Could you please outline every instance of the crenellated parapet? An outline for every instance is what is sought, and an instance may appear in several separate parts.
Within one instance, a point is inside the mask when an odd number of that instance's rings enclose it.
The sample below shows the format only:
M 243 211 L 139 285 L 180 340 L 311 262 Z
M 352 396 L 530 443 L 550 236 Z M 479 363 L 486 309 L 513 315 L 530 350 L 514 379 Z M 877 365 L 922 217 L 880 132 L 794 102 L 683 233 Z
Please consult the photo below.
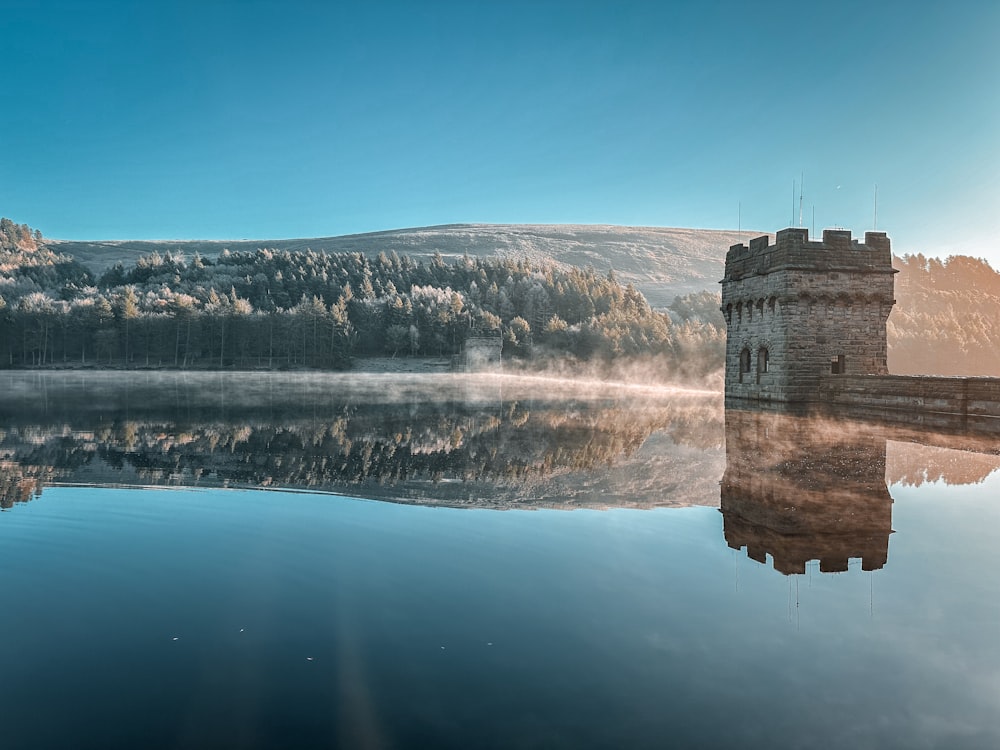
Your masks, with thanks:
M 726 281 L 735 281 L 751 276 L 786 270 L 799 270 L 813 272 L 839 271 L 884 274 L 892 274 L 890 240 L 884 232 L 866 232 L 864 242 L 853 239 L 850 230 L 824 229 L 821 241 L 810 240 L 806 228 L 788 228 L 777 232 L 773 245 L 767 235 L 752 239 L 746 244 L 731 245 L 726 257 Z

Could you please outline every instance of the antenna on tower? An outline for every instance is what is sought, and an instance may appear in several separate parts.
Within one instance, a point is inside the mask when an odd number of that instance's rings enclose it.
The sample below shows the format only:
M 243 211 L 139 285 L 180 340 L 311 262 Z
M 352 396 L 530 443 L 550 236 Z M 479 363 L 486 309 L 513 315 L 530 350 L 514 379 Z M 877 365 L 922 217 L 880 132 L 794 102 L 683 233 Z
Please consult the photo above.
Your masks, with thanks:
M 876 183 L 874 186 L 874 203 L 873 226 L 873 231 L 877 231 L 877 210 L 878 192 L 878 188 Z
M 796 183 L 793 178 L 792 195 L 792 213 L 790 222 L 789 226 L 794 226 L 795 220 L 795 205 Z
M 738 203 L 738 239 L 742 241 L 741 232 L 741 200 Z
M 816 237 L 815 224 L 815 204 L 812 207 L 812 225 L 811 234 L 814 238 Z
M 804 172 L 800 175 L 799 190 L 799 221 L 798 226 L 802 227 L 803 223 L 802 214 L 803 196 L 804 176 Z

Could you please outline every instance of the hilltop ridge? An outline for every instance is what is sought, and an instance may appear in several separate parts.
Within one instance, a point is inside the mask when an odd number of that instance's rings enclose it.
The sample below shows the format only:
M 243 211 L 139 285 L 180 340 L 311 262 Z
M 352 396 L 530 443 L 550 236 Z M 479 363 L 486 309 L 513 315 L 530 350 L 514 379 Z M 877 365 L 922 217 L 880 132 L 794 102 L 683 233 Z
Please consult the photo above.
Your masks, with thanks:
M 725 254 L 730 245 L 763 232 L 679 228 L 560 224 L 452 224 L 316 238 L 244 240 L 125 240 L 91 241 L 47 240 L 56 251 L 73 257 L 98 274 L 119 262 L 130 265 L 143 255 L 168 251 L 214 258 L 227 249 L 234 252 L 262 249 L 359 252 L 367 256 L 395 252 L 418 261 L 430 259 L 436 252 L 445 257 L 515 257 L 563 268 L 591 266 L 602 273 L 613 269 L 623 283 L 633 283 L 656 308 L 668 305 L 676 296 L 714 288 L 723 272 Z

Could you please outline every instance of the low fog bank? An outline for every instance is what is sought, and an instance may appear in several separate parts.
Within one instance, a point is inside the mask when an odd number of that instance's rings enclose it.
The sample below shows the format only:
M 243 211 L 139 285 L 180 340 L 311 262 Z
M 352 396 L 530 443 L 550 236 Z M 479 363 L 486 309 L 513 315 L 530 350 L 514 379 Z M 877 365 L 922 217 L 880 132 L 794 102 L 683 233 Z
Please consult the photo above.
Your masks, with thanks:
M 605 362 L 594 361 L 578 362 L 556 357 L 541 357 L 529 362 L 516 361 L 504 363 L 504 374 L 530 378 L 545 378 L 565 384 L 567 388 L 616 387 L 630 389 L 643 388 L 673 395 L 683 394 L 721 397 L 724 391 L 724 367 L 699 361 L 686 361 L 680 367 L 675 359 L 666 356 L 637 358 L 628 358 Z
M 453 401 L 473 404 L 499 402 L 512 399 L 535 401 L 647 398 L 721 398 L 721 392 L 697 384 L 661 383 L 654 380 L 655 370 L 645 369 L 582 372 L 576 368 L 554 368 L 471 373 L 440 373 L 364 372 L 324 373 L 144 371 L 54 371 L 7 372 L 0 375 L 0 408 L 6 413 L 43 414 L 57 408 L 95 412 L 123 409 L 139 413 L 160 408 L 213 411 L 295 409 L 302 412 L 333 401 L 348 403 L 400 404 Z

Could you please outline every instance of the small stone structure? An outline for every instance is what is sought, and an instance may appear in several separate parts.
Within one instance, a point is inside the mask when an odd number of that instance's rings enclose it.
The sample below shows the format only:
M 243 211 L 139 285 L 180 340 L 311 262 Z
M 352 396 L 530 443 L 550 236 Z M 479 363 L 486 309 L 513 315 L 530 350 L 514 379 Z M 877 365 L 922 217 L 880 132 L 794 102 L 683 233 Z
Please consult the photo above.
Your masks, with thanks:
M 485 369 L 493 369 L 500 366 L 502 359 L 502 347 L 503 341 L 500 335 L 494 336 L 473 336 L 466 339 L 461 363 L 464 370 L 469 371 L 475 371 Z

